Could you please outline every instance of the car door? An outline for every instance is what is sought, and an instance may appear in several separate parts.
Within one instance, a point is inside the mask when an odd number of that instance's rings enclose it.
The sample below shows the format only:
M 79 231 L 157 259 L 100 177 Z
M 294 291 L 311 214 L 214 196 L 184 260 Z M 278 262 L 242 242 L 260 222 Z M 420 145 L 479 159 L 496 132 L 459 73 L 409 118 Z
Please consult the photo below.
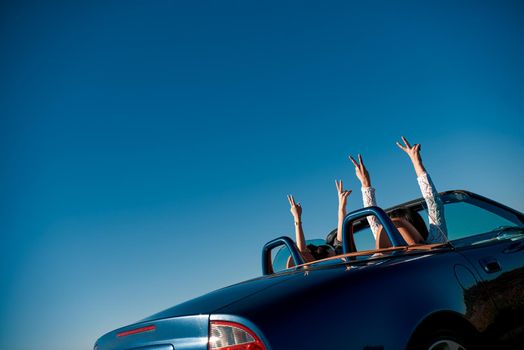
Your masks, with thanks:
M 495 304 L 497 312 L 493 315 L 486 315 L 493 323 L 489 326 L 488 333 L 510 349 L 510 345 L 524 344 L 524 261 L 524 235 L 520 234 L 520 238 L 497 240 L 474 247 L 461 249 L 457 251 L 467 258 L 478 273 L 488 294 Z
M 489 321 L 488 333 L 503 344 L 503 348 L 516 349 L 524 343 L 524 225 L 521 214 L 510 210 L 491 201 L 484 201 L 480 198 L 465 196 L 459 196 L 452 200 L 448 199 L 445 203 L 445 212 L 447 224 L 448 237 L 458 253 L 462 254 L 471 264 L 477 273 L 487 293 L 496 306 L 495 315 L 484 315 Z

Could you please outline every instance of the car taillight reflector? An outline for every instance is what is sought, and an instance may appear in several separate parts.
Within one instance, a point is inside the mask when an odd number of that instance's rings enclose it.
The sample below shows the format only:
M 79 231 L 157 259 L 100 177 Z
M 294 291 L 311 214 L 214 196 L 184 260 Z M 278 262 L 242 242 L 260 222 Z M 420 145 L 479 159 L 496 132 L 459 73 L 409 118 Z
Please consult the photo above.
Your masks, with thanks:
M 117 337 L 123 337 L 127 336 L 144 332 L 154 331 L 156 328 L 156 326 L 152 325 L 150 326 L 148 326 L 134 329 L 127 331 L 122 332 L 117 334 Z
M 208 350 L 266 350 L 266 349 L 262 342 L 255 334 L 255 333 L 248 328 L 238 323 L 226 321 L 211 321 L 210 326 L 210 332 L 208 346 Z

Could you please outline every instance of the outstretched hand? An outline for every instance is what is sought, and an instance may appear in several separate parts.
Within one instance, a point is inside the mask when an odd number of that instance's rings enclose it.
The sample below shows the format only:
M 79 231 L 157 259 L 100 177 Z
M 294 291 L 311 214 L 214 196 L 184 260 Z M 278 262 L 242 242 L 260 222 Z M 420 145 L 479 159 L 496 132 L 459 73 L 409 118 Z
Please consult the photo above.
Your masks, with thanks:
M 337 181 L 336 179 L 335 181 L 338 193 L 339 206 L 339 210 L 341 210 L 345 212 L 346 208 L 347 200 L 348 196 L 350 195 L 352 191 L 350 190 L 344 190 L 343 187 L 342 180 Z
M 412 147 L 410 144 L 404 136 L 401 137 L 404 143 L 404 145 L 403 145 L 398 142 L 396 142 L 397 146 L 402 150 L 409 156 L 412 161 L 419 160 L 420 160 L 420 153 L 421 145 L 419 144 L 414 144 Z
M 425 171 L 420 154 L 421 146 L 420 144 L 415 144 L 411 146 L 407 139 L 403 135 L 402 137 L 403 145 L 396 141 L 397 146 L 407 154 L 411 160 L 415 168 L 417 175 L 419 176 Z
M 357 161 L 351 156 L 349 156 L 349 158 L 355 167 L 355 172 L 358 179 L 360 180 L 362 187 L 370 187 L 371 185 L 370 177 L 362 159 L 361 155 L 359 153 L 358 157 L 359 161 L 357 164 Z
M 302 208 L 300 203 L 296 203 L 292 195 L 288 195 L 287 197 L 291 207 L 290 210 L 290 211 L 294 218 L 295 222 L 301 222 L 301 220 Z

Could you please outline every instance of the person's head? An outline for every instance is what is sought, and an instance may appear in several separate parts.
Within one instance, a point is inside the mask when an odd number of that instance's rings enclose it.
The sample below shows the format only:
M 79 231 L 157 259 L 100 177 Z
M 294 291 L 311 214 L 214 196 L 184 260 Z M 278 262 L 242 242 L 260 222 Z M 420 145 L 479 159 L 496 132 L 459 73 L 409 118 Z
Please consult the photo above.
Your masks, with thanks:
M 389 213 L 390 219 L 406 242 L 410 245 L 413 244 L 419 244 L 424 242 L 428 235 L 428 231 L 424 221 L 418 213 L 410 209 L 400 208 Z M 392 246 L 383 228 L 379 232 L 377 239 L 377 248 L 386 248 Z
M 397 221 L 398 222 L 404 220 L 410 223 L 418 232 L 422 237 L 423 240 L 426 240 L 428 236 L 428 230 L 426 225 L 423 219 L 419 213 L 411 209 L 403 208 L 398 208 L 389 213 L 389 217 L 391 218 L 393 222 Z
M 334 249 L 330 246 L 325 244 L 320 245 L 309 244 L 307 247 L 311 254 L 315 259 L 315 260 L 319 260 L 330 257 L 335 255 L 335 253 Z

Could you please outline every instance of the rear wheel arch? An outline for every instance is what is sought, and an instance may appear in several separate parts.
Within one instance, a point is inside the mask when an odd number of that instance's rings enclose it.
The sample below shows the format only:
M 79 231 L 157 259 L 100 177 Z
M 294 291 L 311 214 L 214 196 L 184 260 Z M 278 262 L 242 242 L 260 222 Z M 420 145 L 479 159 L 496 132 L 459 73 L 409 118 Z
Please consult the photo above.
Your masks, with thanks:
M 429 349 L 426 344 L 442 339 L 448 339 L 457 341 L 463 344 L 467 350 L 472 349 L 477 349 L 480 339 L 480 334 L 476 328 L 462 315 L 458 313 L 450 311 L 441 311 L 433 314 L 429 316 L 419 324 L 413 332 L 406 348 L 408 350 L 414 350 Z

